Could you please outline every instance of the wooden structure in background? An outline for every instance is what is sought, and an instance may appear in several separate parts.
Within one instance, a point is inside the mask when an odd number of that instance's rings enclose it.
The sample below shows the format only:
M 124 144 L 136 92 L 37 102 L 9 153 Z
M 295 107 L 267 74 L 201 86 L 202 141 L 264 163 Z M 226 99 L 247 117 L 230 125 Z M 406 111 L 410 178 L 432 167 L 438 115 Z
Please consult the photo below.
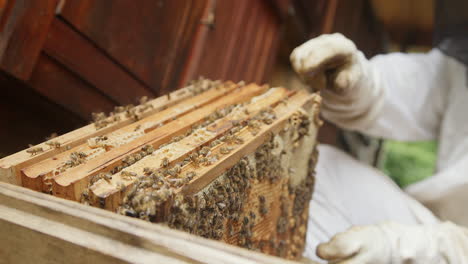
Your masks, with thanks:
M 232 1 L 204 0 L 144 0 L 140 1 L 126 0 L 91 0 L 75 1 L 53 0 L 36 1 L 18 0 L 2 0 L 0 4 L 0 70 L 2 74 L 20 82 L 35 95 L 34 100 L 48 102 L 31 105 L 18 103 L 15 107 L 0 111 L 0 117 L 21 118 L 20 108 L 38 112 L 42 116 L 52 116 L 58 112 L 64 112 L 53 122 L 44 122 L 41 128 L 27 127 L 28 131 L 35 129 L 37 137 L 26 138 L 21 132 L 25 127 L 12 123 L 8 129 L 9 140 L 1 143 L 7 155 L 25 147 L 24 142 L 34 143 L 52 132 L 63 132 L 89 120 L 91 112 L 110 111 L 116 105 L 134 104 L 137 97 L 165 94 L 184 85 L 188 81 L 201 75 L 213 79 L 229 79 L 234 81 L 265 82 L 275 61 L 282 20 L 276 3 L 289 1 L 248 0 Z M 15 93 L 17 84 L 0 79 L 2 87 Z M 43 104 L 51 104 L 52 108 L 42 107 Z M 59 120 L 62 124 L 61 128 L 55 125 Z
M 400 0 L 389 1 L 371 0 L 372 6 L 376 16 L 381 22 L 388 33 L 391 41 L 401 46 L 403 51 L 409 46 L 422 46 L 431 47 L 433 43 L 434 19 L 434 0 L 414 0 L 410 1 Z

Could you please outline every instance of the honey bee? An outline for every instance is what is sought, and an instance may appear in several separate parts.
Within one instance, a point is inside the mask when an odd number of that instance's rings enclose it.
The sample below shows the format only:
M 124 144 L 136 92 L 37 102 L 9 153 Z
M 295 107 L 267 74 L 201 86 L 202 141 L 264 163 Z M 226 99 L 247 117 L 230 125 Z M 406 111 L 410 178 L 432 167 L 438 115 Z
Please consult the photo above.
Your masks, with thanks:
M 151 168 L 147 167 L 146 166 L 143 170 L 144 174 L 146 175 L 150 175 L 153 171 Z
M 199 154 L 200 152 L 200 155 L 207 156 L 209 154 L 210 150 L 210 148 L 206 146 L 205 146 L 200 150 Z
M 233 148 L 231 147 L 221 147 L 220 149 L 220 153 L 223 154 L 229 154 L 231 152 Z
M 133 155 L 133 157 L 135 161 L 135 162 L 141 160 L 143 157 L 142 153 L 140 152 L 136 153 Z
M 165 168 L 166 167 L 170 166 L 169 165 L 169 159 L 166 157 L 164 157 L 161 162 L 161 165 L 160 166 Z
M 42 152 L 44 151 L 42 147 L 36 147 L 26 150 L 26 152 L 31 154 L 31 156 L 37 155 L 37 154 Z
M 123 106 L 115 106 L 114 109 L 114 113 L 115 113 L 117 114 L 125 111 L 125 107 Z
M 60 142 L 56 141 L 51 141 L 44 143 L 52 148 L 60 148 L 61 144 Z
M 147 96 L 143 96 L 139 99 L 139 103 L 142 105 L 147 103 L 148 101 L 148 97 Z
M 176 174 L 179 174 L 181 171 L 181 167 L 178 163 L 177 165 L 175 165 L 173 169 Z
M 185 177 L 190 180 L 194 178 L 197 174 L 195 172 L 191 171 L 192 172 L 187 172 Z
M 133 172 L 123 171 L 121 173 L 121 177 L 126 180 L 132 180 L 134 176 L 135 177 L 137 176 L 137 174 Z
M 92 118 L 94 122 L 102 121 L 103 120 L 107 118 L 106 114 L 102 112 L 97 112 L 99 113 L 92 113 Z
M 127 188 L 126 185 L 122 182 L 120 182 L 116 185 L 119 187 L 117 187 L 121 192 L 125 192 L 126 188 Z

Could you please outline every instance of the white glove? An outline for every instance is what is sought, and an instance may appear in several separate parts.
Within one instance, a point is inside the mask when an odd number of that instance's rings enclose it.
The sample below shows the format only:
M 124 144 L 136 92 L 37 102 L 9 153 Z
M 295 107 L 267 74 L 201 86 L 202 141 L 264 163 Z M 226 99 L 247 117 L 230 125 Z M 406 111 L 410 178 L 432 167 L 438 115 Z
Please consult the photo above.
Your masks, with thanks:
M 455 264 L 468 263 L 468 230 L 464 228 L 457 226 L 450 222 L 441 223 L 430 225 L 408 226 L 391 222 L 388 222 L 377 225 L 361 226 L 357 226 L 335 236 L 327 243 L 319 245 L 317 249 L 317 255 L 321 258 L 326 260 L 330 263 L 345 264 L 440 264 L 446 263 Z
M 291 54 L 290 58 L 292 65 L 295 70 L 314 91 L 320 90 L 323 98 L 322 110 L 324 117 L 342 127 L 349 129 L 364 129 L 372 124 L 375 120 L 383 103 L 383 90 L 376 84 L 377 74 L 372 71 L 369 62 L 360 51 L 358 51 L 354 43 L 339 33 L 327 35 L 322 35 L 307 42 L 296 48 Z

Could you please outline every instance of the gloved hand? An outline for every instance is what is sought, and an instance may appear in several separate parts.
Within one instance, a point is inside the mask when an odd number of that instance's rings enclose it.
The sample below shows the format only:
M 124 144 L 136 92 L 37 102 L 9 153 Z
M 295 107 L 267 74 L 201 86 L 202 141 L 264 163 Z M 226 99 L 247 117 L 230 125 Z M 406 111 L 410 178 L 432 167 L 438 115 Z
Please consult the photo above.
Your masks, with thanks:
M 345 264 L 419 264 L 468 263 L 468 230 L 448 222 L 430 225 L 408 226 L 391 222 L 388 222 L 377 225 L 361 226 L 354 227 L 343 233 L 338 234 L 327 243 L 319 245 L 317 249 L 317 255 L 321 258 L 326 260 L 330 263 Z
M 347 39 L 342 34 L 336 33 L 335 34 L 325 35 L 312 39 L 293 50 L 290 57 L 293 68 L 314 91 L 320 90 L 323 101 L 322 109 L 324 117 L 342 127 L 349 129 L 363 129 L 374 121 L 380 109 L 383 102 L 383 90 L 376 83 L 377 76 L 372 70 L 368 61 L 351 40 Z

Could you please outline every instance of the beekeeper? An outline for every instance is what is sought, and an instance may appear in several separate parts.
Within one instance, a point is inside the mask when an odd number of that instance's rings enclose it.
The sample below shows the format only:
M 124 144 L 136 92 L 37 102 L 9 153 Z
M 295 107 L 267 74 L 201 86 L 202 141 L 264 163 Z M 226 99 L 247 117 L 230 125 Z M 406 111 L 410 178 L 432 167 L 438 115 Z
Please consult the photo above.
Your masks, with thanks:
M 437 2 L 436 25 L 437 47 L 425 54 L 411 54 L 395 53 L 377 56 L 369 60 L 357 49 L 354 43 L 340 34 L 323 35 L 307 42 L 294 50 L 291 55 L 291 61 L 294 68 L 313 89 L 320 89 L 323 100 L 322 111 L 324 118 L 345 129 L 358 131 L 372 136 L 403 141 L 438 140 L 439 146 L 438 150 L 437 173 L 431 177 L 401 190 L 387 177 L 375 169 L 360 163 L 332 146 L 319 145 L 319 161 L 317 166 L 315 191 L 311 204 L 305 256 L 318 260 L 317 256 L 331 263 L 361 264 L 398 263 L 468 263 L 468 175 L 468 86 L 467 82 L 468 48 L 468 1 L 443 0 Z

